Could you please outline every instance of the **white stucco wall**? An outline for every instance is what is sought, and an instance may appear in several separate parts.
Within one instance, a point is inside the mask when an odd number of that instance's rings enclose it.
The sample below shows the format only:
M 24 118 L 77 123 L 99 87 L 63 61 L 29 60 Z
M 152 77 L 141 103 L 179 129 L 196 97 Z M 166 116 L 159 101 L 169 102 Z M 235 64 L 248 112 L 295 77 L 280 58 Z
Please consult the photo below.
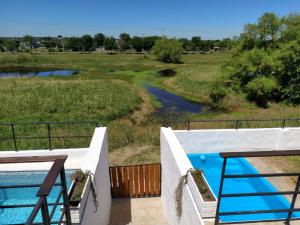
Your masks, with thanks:
M 186 174 L 186 173 L 192 166 L 174 133 L 170 128 L 161 128 L 160 140 L 161 150 L 161 165 L 162 171 L 161 178 L 162 182 L 161 187 L 161 197 L 163 205 L 165 216 L 170 224 L 175 225 L 200 225 L 204 224 L 196 205 L 194 201 L 190 190 L 188 185 L 184 185 L 182 201 L 182 216 L 179 220 L 176 215 L 175 196 L 175 191 L 181 176 Z
M 300 128 L 268 128 L 264 129 L 237 129 L 239 130 L 231 129 L 203 130 L 190 130 L 192 131 L 180 130 L 174 131 L 175 134 L 186 153 L 197 153 L 202 152 L 206 153 L 213 152 L 240 151 L 284 150 L 289 150 L 300 149 Z
M 96 191 L 97 196 L 97 200 L 99 204 L 97 211 L 94 202 L 92 193 L 90 190 L 85 210 L 81 216 L 81 220 L 83 225 L 105 225 L 109 224 L 111 204 L 111 191 L 110 187 L 109 166 L 108 140 L 107 135 L 107 128 L 96 128 L 91 142 L 90 147 L 84 162 L 80 168 L 84 171 L 89 171 L 93 174 L 92 178 Z
M 62 155 L 68 155 L 68 157 L 65 163 L 65 168 L 68 169 L 78 169 L 80 168 L 89 149 L 90 148 L 80 148 L 76 149 L 66 149 L 44 150 L 37 150 L 15 151 L 0 151 L 0 158 L 3 157 L 18 157 L 39 156 Z M 53 162 L 47 162 L 45 163 L 29 163 L 7 164 L 0 164 L 0 171 L 16 171 L 39 170 L 49 170 Z

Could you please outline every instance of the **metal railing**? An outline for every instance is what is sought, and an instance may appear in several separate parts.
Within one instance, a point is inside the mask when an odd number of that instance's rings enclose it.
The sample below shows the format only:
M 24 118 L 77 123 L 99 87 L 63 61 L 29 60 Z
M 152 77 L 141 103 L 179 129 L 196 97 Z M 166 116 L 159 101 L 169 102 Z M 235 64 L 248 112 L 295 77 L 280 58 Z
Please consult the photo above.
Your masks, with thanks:
M 13 163 L 26 163 L 45 162 L 49 162 L 53 161 L 52 166 L 44 180 L 42 184 L 15 185 L 6 185 L 0 186 L 0 189 L 25 188 L 40 187 L 36 195 L 38 199 L 37 204 L 26 204 L 4 205 L 0 205 L 0 209 L 17 208 L 33 208 L 33 209 L 25 223 L 25 225 L 32 225 L 43 224 L 41 225 L 60 224 L 71 225 L 71 220 L 69 204 L 69 199 L 67 191 L 66 179 L 64 167 L 64 164 L 67 157 L 66 155 L 61 155 L 57 156 L 47 156 L 25 157 L 8 157 L 0 158 L 0 164 Z M 60 190 L 58 195 L 54 203 L 48 203 L 47 199 L 51 191 L 54 186 L 59 186 Z M 64 206 L 59 221 L 53 221 L 53 217 L 58 206 Z M 38 215 L 40 211 L 42 216 L 41 221 L 36 221 Z M 60 177 L 60 183 L 56 183 L 57 177 Z M 49 206 L 53 207 L 49 213 Z M 61 203 L 61 199 L 63 200 Z
M 266 151 L 236 152 L 232 152 L 220 153 L 220 156 L 224 159 L 222 169 L 220 185 L 219 189 L 218 200 L 215 219 L 215 225 L 224 224 L 236 224 L 249 223 L 268 222 L 272 222 L 283 221 L 289 225 L 291 220 L 300 220 L 300 218 L 292 218 L 293 212 L 299 212 L 300 208 L 295 208 L 295 205 L 297 197 L 300 192 L 300 173 L 273 173 L 251 174 L 233 174 L 227 175 L 225 174 L 226 168 L 227 159 L 231 158 L 250 157 L 265 157 L 300 156 L 300 150 L 286 150 L 284 151 Z M 242 193 L 237 193 L 223 194 L 222 191 L 223 191 L 224 179 L 248 178 L 277 177 L 285 177 L 287 176 L 297 176 L 297 180 L 296 185 L 294 191 L 284 191 L 264 192 Z M 232 211 L 220 212 L 220 207 L 222 198 L 238 197 L 261 196 L 275 196 L 278 195 L 293 195 L 290 205 L 289 209 L 277 209 L 259 210 L 237 211 Z M 220 222 L 220 216 L 240 215 L 261 214 L 267 213 L 288 213 L 286 218 L 273 219 L 261 220 L 242 221 Z
M 11 142 L 13 150 L 17 151 L 19 148 L 19 142 L 26 140 L 26 141 L 33 140 L 45 140 L 47 143 L 45 147 L 46 148 L 52 151 L 53 147 L 53 140 L 61 139 L 88 139 L 92 137 L 92 134 L 86 134 L 64 135 L 60 135 L 56 133 L 59 133 L 52 130 L 58 129 L 62 129 L 66 133 L 74 133 L 75 125 L 79 125 L 82 127 L 88 125 L 94 128 L 100 125 L 100 123 L 95 121 L 84 121 L 82 122 L 24 122 L 12 123 L 14 122 L 6 123 L 0 123 L 0 143 L 5 141 L 7 142 Z M 0 150 L 11 150 L 9 149 L 1 149 L 0 145 Z M 32 135 L 31 133 L 35 134 L 40 134 L 38 135 Z M 35 130 L 30 132 L 30 129 Z M 23 135 L 26 134 L 30 133 L 29 135 Z M 76 147 L 75 145 L 71 147 Z
M 193 124 L 211 124 L 215 123 L 219 124 L 224 123 L 229 124 L 225 127 L 227 128 L 233 128 L 238 129 L 243 128 L 247 128 L 247 126 L 243 126 L 243 124 L 250 125 L 250 124 L 259 123 L 259 125 L 261 125 L 267 122 L 272 123 L 273 127 L 277 126 L 283 128 L 284 128 L 289 125 L 293 126 L 292 122 L 294 122 L 296 126 L 300 126 L 300 118 L 277 118 L 273 119 L 220 119 L 212 120 L 214 119 L 208 120 L 199 120 L 169 121 L 164 121 L 163 124 L 164 127 L 171 126 L 172 128 L 173 124 L 175 127 L 179 125 L 184 125 L 187 130 L 191 130 Z M 215 128 L 215 126 L 213 126 L 209 128 Z M 261 126 L 256 126 L 259 127 Z

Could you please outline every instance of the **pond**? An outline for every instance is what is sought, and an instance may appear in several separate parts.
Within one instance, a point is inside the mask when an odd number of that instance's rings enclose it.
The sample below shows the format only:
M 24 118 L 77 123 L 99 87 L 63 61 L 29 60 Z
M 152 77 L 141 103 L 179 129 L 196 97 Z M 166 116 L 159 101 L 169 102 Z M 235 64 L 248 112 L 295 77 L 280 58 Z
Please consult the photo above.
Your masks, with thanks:
M 160 115 L 168 112 L 183 113 L 199 113 L 203 112 L 204 108 L 204 106 L 200 104 L 191 101 L 183 97 L 174 94 L 162 89 L 155 87 L 151 86 L 147 84 L 148 85 L 144 85 L 145 89 L 150 93 L 155 96 L 156 99 L 161 103 L 161 107 L 158 109 L 156 113 Z
M 60 69 L 44 70 L 40 69 L 24 68 L 18 69 L 12 68 L 14 69 L 0 69 L 0 78 L 13 78 L 30 77 L 37 76 L 41 77 L 56 76 L 70 76 L 74 74 L 78 73 L 78 71 L 65 69 Z

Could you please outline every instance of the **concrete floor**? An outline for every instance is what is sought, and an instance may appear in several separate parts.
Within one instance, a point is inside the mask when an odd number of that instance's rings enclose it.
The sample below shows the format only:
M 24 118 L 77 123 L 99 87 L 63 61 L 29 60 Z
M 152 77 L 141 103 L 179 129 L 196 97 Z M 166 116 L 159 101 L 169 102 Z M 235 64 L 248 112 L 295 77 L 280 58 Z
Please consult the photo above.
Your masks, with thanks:
M 110 220 L 110 225 L 165 225 L 169 225 L 164 216 L 161 199 L 160 197 L 151 197 L 149 198 L 116 198 L 112 199 L 111 215 Z

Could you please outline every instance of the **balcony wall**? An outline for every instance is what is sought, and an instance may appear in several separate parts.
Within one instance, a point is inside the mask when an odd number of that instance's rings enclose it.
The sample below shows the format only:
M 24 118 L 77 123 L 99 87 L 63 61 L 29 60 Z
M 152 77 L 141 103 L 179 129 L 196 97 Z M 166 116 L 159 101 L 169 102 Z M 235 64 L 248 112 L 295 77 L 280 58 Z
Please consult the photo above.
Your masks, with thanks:
M 185 130 L 178 130 L 174 131 L 175 134 L 186 153 L 211 153 L 216 152 L 239 151 L 255 151 L 278 150 L 289 150 L 300 149 L 300 128 L 268 128 L 264 129 L 228 129 L 206 130 L 193 130 L 189 131 Z
M 175 191 L 181 176 L 185 175 L 192 166 L 174 133 L 170 128 L 161 128 L 160 140 L 161 148 L 161 165 L 162 171 L 161 178 L 162 182 L 161 187 L 161 195 L 165 216 L 170 224 L 175 225 L 200 225 L 204 224 L 191 192 L 191 191 L 188 185 L 184 185 L 182 199 L 182 215 L 179 219 L 176 214 L 175 195 Z

